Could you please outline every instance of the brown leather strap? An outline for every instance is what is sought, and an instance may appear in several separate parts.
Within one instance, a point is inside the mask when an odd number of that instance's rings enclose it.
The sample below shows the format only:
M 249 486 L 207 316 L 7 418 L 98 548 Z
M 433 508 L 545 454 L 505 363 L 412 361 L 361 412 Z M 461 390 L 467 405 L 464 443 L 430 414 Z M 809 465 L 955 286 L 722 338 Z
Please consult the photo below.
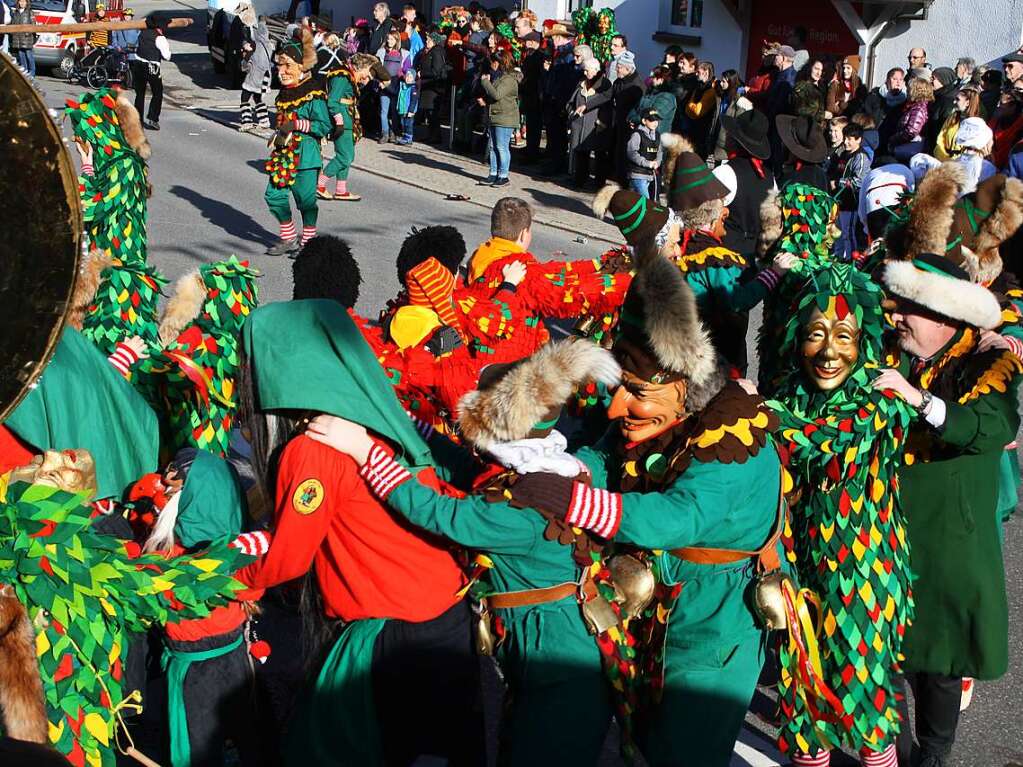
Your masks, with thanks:
M 780 568 L 780 560 L 777 553 L 776 544 L 783 530 L 787 507 L 784 491 L 784 466 L 781 467 L 779 497 L 775 524 L 768 539 L 759 549 L 750 551 L 700 547 L 685 547 L 672 550 L 668 553 L 686 562 L 703 565 L 728 564 L 754 558 L 758 559 L 758 569 L 763 573 Z
M 557 585 L 544 588 L 494 594 L 487 597 L 486 601 L 489 608 L 494 609 L 503 609 L 530 606 L 556 602 L 571 596 L 578 596 L 580 587 L 578 582 L 567 582 Z M 588 576 L 582 585 L 582 596 L 587 601 L 597 594 L 596 584 Z

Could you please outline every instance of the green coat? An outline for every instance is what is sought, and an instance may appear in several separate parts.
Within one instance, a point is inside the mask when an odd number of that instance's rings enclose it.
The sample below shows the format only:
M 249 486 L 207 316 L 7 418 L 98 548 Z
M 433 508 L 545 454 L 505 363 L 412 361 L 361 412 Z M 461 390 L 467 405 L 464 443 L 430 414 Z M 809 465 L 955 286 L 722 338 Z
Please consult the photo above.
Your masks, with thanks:
M 531 767 L 542 764 L 591 765 L 598 761 L 612 714 L 611 692 L 603 673 L 601 656 L 594 638 L 588 632 L 574 597 L 553 603 L 498 611 L 508 633 L 497 654 L 509 687 L 512 704 L 506 723 L 501 745 L 506 763 Z M 495 593 L 541 588 L 580 580 L 580 568 L 574 561 L 571 547 L 543 538 L 547 521 L 535 512 L 514 509 L 504 503 L 491 503 L 479 497 L 456 498 L 440 495 L 416 481 L 408 481 L 396 488 L 388 498 L 388 504 L 415 525 L 474 550 L 485 551 L 495 565 L 488 574 Z
M 941 389 L 949 377 L 940 374 L 926 387 L 946 401 L 947 413 L 944 427 L 936 433 L 922 418 L 913 423 L 908 436 L 906 465 L 900 473 L 901 497 L 907 520 L 911 568 L 917 577 L 913 585 L 917 616 L 905 635 L 905 670 L 994 680 L 1007 671 L 1008 642 L 1007 607 L 1004 570 L 996 517 L 999 483 L 999 468 L 1004 446 L 1014 439 L 1019 426 L 1017 398 L 1018 369 L 1014 367 L 1002 393 L 993 388 L 960 404 Z M 981 372 L 1003 353 L 996 351 L 971 355 L 972 369 L 956 372 L 954 386 L 969 391 Z
M 356 107 L 354 90 L 351 81 L 346 77 L 338 75 L 329 79 L 327 98 L 327 109 L 332 122 L 337 114 L 342 115 L 345 131 L 351 131 L 354 125 L 353 111 Z
M 513 71 L 504 74 L 494 82 L 489 80 L 481 80 L 480 85 L 485 95 L 485 99 L 489 104 L 489 116 L 491 125 L 497 127 L 507 127 L 518 128 L 520 123 L 520 117 L 518 97 L 518 90 L 521 77 L 519 73 Z
M 762 668 L 765 636 L 750 608 L 754 577 L 749 561 L 720 565 L 699 565 L 683 561 L 662 551 L 655 556 L 655 568 L 664 584 L 683 584 L 681 596 L 669 616 L 664 657 L 665 678 L 662 701 L 650 714 L 645 729 L 640 730 L 637 737 L 644 756 L 650 765 L 677 765 L 679 753 L 689 754 L 692 764 L 727 766 Z M 651 550 L 667 550 L 690 546 L 756 550 L 768 539 L 776 523 L 780 486 L 780 461 L 770 443 L 743 463 L 693 461 L 686 471 L 660 492 L 622 494 L 622 521 L 615 540 Z M 576 455 L 591 469 L 594 486 L 615 489 L 613 480 L 621 475 L 621 468 L 606 441 L 599 446 L 580 450 Z
M 320 140 L 332 132 L 332 124 L 322 85 L 315 81 L 309 80 L 293 89 L 282 89 L 277 96 L 276 103 L 278 124 L 286 120 L 307 119 L 310 123 L 310 131 L 301 133 L 296 170 L 320 169 L 322 165 L 322 158 L 320 150 Z

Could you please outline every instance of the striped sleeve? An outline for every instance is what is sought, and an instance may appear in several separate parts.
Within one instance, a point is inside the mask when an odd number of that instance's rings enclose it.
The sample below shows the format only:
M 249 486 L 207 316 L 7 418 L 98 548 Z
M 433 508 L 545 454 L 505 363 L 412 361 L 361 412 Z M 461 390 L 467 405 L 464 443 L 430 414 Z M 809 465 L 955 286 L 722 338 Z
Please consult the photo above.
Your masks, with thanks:
M 297 131 L 304 133 L 308 133 L 311 128 L 310 120 L 306 119 L 296 119 L 295 122 L 295 127 Z
M 1020 339 L 1013 336 L 1003 335 L 1003 338 L 1009 346 L 1009 350 L 1018 358 L 1023 359 L 1023 340 Z
M 133 364 L 138 361 L 139 357 L 133 349 L 124 343 L 118 343 L 115 348 L 114 352 L 108 356 L 108 360 L 120 374 L 127 379 L 130 378 L 130 370 Z
M 599 488 L 594 488 L 577 481 L 574 485 L 566 521 L 572 526 L 588 530 L 604 538 L 610 538 L 615 535 L 620 525 L 622 512 L 621 495 Z
M 241 550 L 244 554 L 255 557 L 261 556 L 269 550 L 272 537 L 267 531 L 257 531 L 256 532 L 244 533 L 241 534 L 229 544 L 232 547 Z
M 375 443 L 370 452 L 367 462 L 360 470 L 359 474 L 367 483 L 376 496 L 382 500 L 386 500 L 390 493 L 399 485 L 412 478 L 411 473 L 391 456 L 386 449 Z
M 86 176 L 94 176 L 94 166 L 91 164 L 82 163 L 81 168 L 81 175 Z
M 760 282 L 769 290 L 773 290 L 777 285 L 780 280 L 780 277 L 776 271 L 770 268 L 766 268 L 758 273 L 756 279 Z

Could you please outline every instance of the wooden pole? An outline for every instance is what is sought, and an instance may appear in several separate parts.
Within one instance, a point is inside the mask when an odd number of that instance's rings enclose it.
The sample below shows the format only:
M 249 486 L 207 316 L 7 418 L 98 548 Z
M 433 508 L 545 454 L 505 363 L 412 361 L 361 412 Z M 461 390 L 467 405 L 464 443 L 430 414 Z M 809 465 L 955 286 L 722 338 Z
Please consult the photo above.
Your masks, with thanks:
M 50 25 L 42 24 L 0 25 L 0 34 L 35 33 L 40 34 L 51 33 L 74 34 L 105 30 L 113 31 L 118 30 L 141 30 L 146 28 L 146 21 L 143 19 L 135 21 L 86 22 L 82 23 Z M 180 28 L 190 26 L 194 21 L 190 18 L 173 18 L 159 25 L 162 29 L 173 28 Z

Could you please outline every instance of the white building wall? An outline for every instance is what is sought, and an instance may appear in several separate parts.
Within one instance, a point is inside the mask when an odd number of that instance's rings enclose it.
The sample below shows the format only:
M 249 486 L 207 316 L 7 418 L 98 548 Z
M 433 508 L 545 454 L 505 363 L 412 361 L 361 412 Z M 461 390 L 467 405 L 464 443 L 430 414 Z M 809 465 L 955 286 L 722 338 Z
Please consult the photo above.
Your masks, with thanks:
M 946 66 L 954 68 L 957 59 L 962 56 L 972 57 L 979 63 L 997 62 L 1003 56 L 1016 50 L 1023 41 L 1023 0 L 935 0 L 928 10 L 928 17 L 925 21 L 901 22 L 892 25 L 876 47 L 875 84 L 883 81 L 884 73 L 896 66 L 906 68 L 908 52 L 912 47 L 922 47 L 927 51 L 928 61 L 932 67 Z

